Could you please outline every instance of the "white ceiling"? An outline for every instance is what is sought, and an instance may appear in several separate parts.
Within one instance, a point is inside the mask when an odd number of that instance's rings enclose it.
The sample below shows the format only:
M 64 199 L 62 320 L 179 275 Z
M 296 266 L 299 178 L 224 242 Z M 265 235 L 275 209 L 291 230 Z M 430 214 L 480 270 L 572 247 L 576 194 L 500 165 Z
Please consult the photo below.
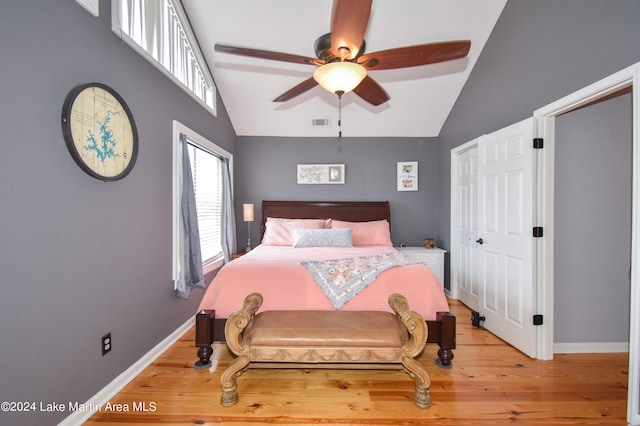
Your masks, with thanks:
M 182 0 L 236 133 L 242 136 L 336 136 L 338 132 L 338 98 L 318 86 L 285 103 L 276 103 L 272 100 L 312 75 L 316 66 L 288 63 L 214 52 L 215 43 L 315 57 L 313 45 L 316 39 L 330 30 L 332 0 Z M 342 134 L 346 137 L 370 137 L 383 136 L 428 137 L 437 136 L 466 81 L 507 0 L 374 0 L 369 23 L 365 36 L 367 53 L 399 47 L 449 40 L 470 39 L 472 43 L 468 57 L 442 63 L 402 69 L 373 71 L 369 73 L 387 92 L 391 99 L 378 107 L 372 106 L 351 92 L 342 97 Z M 312 127 L 312 119 L 329 119 L 330 128 Z

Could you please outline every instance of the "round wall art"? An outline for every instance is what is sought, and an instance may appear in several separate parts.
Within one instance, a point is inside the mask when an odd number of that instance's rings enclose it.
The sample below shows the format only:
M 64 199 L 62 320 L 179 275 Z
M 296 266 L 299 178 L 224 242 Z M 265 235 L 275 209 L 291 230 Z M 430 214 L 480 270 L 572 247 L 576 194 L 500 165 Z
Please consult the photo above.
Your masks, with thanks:
M 68 149 L 75 161 L 86 173 L 95 178 L 105 181 L 112 181 L 124 178 L 132 169 L 136 161 L 138 150 L 138 140 L 137 129 L 131 112 L 121 96 L 111 88 L 101 83 L 88 83 L 76 87 L 68 94 L 63 106 L 62 117 L 62 128 L 65 141 Z

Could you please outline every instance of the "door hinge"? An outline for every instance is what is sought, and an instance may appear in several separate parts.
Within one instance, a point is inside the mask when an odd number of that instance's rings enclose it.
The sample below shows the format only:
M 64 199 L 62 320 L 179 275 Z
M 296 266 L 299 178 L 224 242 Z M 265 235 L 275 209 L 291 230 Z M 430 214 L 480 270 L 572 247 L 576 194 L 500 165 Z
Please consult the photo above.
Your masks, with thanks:
M 537 227 L 533 227 L 533 237 L 538 238 L 543 237 L 543 227 L 539 227 L 539 226 Z
M 533 325 L 542 325 L 543 323 L 543 315 L 539 314 L 535 314 L 537 315 L 533 315 Z
M 536 149 L 542 149 L 544 146 L 544 142 L 543 138 L 534 138 L 533 141 L 533 148 Z

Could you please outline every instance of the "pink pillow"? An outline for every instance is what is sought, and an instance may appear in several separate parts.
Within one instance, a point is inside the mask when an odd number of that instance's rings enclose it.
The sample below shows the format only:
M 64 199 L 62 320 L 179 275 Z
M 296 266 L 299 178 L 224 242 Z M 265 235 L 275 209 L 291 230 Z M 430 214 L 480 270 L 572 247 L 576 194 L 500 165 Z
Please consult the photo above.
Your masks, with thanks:
M 323 219 L 292 219 L 274 218 L 268 217 L 265 226 L 265 232 L 262 241 L 262 245 L 273 246 L 292 246 L 294 242 L 295 229 L 325 229 L 327 221 Z
M 386 246 L 393 246 L 390 236 L 389 222 L 387 220 L 383 220 L 367 222 L 350 222 L 335 220 L 334 218 L 331 225 L 333 229 L 352 228 L 352 241 L 354 246 L 369 246 L 373 245 Z

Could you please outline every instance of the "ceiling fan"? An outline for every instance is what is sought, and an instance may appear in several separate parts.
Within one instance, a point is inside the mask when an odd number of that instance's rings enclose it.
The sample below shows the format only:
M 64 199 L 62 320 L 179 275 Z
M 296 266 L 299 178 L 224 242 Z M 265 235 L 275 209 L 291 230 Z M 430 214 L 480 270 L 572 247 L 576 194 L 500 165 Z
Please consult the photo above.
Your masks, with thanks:
M 316 58 L 278 52 L 216 44 L 213 49 L 219 52 L 287 62 L 313 65 L 318 67 L 311 77 L 276 98 L 273 102 L 285 102 L 311 89 L 319 84 L 331 93 L 335 93 L 340 97 L 351 90 L 370 104 L 377 106 L 389 100 L 389 95 L 376 81 L 367 74 L 367 70 L 384 70 L 418 66 L 461 58 L 467 55 L 471 44 L 470 40 L 461 40 L 440 42 L 397 48 L 371 53 L 365 53 L 366 44 L 364 38 L 370 15 L 372 0 L 333 0 L 330 33 L 320 36 L 314 43 Z

